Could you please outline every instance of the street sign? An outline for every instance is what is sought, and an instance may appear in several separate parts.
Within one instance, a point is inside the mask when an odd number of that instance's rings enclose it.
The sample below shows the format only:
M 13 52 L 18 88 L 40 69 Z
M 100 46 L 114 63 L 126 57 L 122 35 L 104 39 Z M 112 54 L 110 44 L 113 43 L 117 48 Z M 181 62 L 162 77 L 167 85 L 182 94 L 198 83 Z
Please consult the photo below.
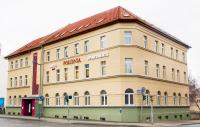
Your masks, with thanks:
M 145 87 L 142 87 L 141 90 L 141 94 L 144 95 L 146 91 Z
M 39 100 L 39 104 L 42 104 L 42 102 L 43 101 Z
M 42 101 L 43 100 L 43 96 L 39 96 L 39 101 Z

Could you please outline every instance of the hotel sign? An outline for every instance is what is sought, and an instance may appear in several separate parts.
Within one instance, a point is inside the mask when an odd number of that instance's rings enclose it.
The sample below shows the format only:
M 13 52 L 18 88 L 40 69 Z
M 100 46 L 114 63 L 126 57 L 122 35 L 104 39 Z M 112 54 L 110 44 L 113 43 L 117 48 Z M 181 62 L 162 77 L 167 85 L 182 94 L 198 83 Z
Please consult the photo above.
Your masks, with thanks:
M 102 54 L 98 54 L 93 56 L 88 57 L 88 61 L 102 58 L 109 57 L 109 53 L 100 53 Z
M 72 59 L 71 59 L 63 61 L 64 66 L 65 65 L 68 65 L 78 63 L 82 62 L 81 61 L 81 59 L 79 58 L 74 58 Z

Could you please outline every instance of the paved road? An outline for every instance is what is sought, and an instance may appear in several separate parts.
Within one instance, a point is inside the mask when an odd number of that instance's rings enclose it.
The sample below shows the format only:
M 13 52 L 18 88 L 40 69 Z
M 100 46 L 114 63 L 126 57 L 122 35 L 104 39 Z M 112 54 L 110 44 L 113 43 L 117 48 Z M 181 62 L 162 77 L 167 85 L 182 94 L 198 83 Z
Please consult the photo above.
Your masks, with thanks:
M 103 126 L 97 125 L 87 125 L 71 124 L 55 123 L 48 123 L 43 121 L 31 120 L 24 120 L 14 119 L 0 118 L 0 127 L 112 127 L 114 126 L 109 126 L 101 125 Z M 118 127 L 120 127 L 119 125 Z

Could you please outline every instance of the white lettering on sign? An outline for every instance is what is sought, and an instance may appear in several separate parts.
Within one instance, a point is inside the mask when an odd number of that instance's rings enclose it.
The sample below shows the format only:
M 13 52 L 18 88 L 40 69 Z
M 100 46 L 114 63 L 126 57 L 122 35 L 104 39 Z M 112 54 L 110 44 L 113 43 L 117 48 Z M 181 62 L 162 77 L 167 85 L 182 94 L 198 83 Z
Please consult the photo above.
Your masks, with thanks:
M 103 53 L 101 54 L 100 54 L 88 57 L 88 61 L 102 58 L 109 57 L 109 53 Z

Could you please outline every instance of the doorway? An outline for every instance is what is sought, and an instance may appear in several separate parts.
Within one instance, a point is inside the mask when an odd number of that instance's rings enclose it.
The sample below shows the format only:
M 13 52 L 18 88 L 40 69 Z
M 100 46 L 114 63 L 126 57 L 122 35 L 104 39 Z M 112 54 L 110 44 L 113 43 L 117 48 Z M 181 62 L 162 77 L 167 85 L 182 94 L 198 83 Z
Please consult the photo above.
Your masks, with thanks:
M 21 114 L 24 116 L 34 116 L 35 106 L 35 100 L 33 99 L 22 99 L 22 105 Z

